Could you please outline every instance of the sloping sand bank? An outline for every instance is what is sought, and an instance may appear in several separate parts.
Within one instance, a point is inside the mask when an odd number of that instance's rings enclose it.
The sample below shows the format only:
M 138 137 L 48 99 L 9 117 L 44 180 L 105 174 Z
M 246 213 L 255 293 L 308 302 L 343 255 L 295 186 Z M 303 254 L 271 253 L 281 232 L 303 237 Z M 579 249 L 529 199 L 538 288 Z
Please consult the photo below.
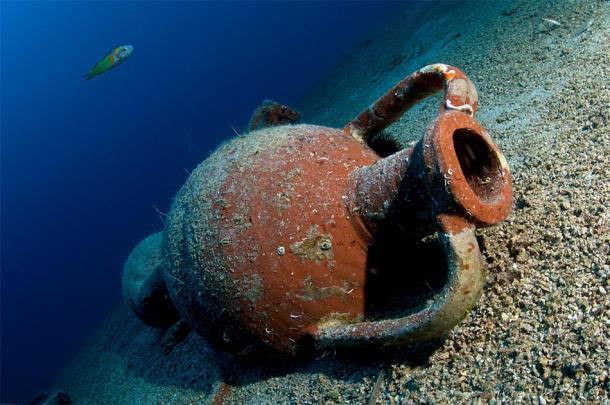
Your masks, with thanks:
M 365 358 L 328 353 L 321 359 L 282 368 L 260 365 L 241 370 L 239 380 L 229 385 L 220 382 L 220 370 L 205 342 L 193 333 L 174 345 L 167 335 L 144 326 L 123 306 L 118 307 L 55 385 L 80 403 L 190 403 L 222 398 L 228 403 L 375 403 L 436 402 L 447 403 L 500 400 L 545 403 L 558 401 L 607 402 L 610 394 L 610 172 L 610 1 L 524 1 L 439 3 L 414 16 L 406 4 L 403 12 L 387 22 L 346 59 L 335 74 L 317 88 L 300 108 L 307 122 L 340 127 L 402 77 L 429 63 L 440 62 L 457 66 L 469 75 L 480 93 L 479 118 L 502 149 L 510 164 L 514 183 L 514 209 L 507 222 L 480 232 L 488 270 L 488 284 L 477 307 L 430 356 L 403 352 Z M 432 99 L 411 111 L 385 132 L 404 145 L 419 138 L 435 113 L 438 99 Z M 547 22 L 542 18 L 555 19 L 560 25 Z

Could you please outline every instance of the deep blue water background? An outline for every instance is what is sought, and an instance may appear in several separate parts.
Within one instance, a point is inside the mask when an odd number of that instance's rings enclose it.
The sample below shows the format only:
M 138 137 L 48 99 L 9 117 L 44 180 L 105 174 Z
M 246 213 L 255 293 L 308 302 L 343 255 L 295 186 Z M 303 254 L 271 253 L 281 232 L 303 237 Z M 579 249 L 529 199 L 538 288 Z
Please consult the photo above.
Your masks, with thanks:
M 358 45 L 371 28 L 399 6 L 394 3 L 275 3 L 43 2 L 1 2 L 1 10 L 1 346 L 1 401 L 25 402 L 47 387 L 120 298 L 120 276 L 124 259 L 139 240 L 163 226 L 153 206 L 165 211 L 189 171 L 220 142 L 234 135 L 231 125 L 242 131 L 255 107 L 266 97 L 294 106 L 336 65 L 344 53 Z M 87 82 L 79 81 L 83 74 L 115 45 L 134 44 L 132 59 L 108 73 Z

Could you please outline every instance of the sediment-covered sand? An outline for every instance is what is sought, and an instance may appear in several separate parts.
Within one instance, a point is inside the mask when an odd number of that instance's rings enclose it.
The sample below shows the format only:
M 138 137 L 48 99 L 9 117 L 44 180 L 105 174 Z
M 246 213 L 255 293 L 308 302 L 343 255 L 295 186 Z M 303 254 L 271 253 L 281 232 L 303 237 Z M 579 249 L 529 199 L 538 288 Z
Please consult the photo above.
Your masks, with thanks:
M 379 355 L 327 353 L 320 359 L 281 366 L 262 364 L 245 367 L 225 385 L 216 359 L 208 345 L 193 332 L 185 336 L 179 328 L 163 333 L 145 326 L 123 305 L 119 305 L 57 382 L 55 388 L 67 392 L 76 403 L 197 403 L 223 398 L 226 403 L 308 403 L 508 402 L 523 401 L 539 403 L 570 402 L 608 403 L 610 394 L 610 85 L 610 1 L 524 1 L 499 2 L 453 2 L 430 5 L 425 12 L 411 13 L 408 5 L 345 58 L 343 65 L 300 106 L 306 122 L 340 127 L 400 79 L 426 64 L 440 62 L 458 66 L 474 81 L 480 95 L 478 118 L 502 149 L 512 169 L 515 205 L 509 219 L 500 225 L 480 231 L 483 253 L 487 262 L 488 282 L 476 308 L 432 354 L 418 355 L 408 351 Z M 434 115 L 439 98 L 433 98 L 412 110 L 385 132 L 403 145 L 418 139 Z M 560 26 L 542 19 L 556 20 Z

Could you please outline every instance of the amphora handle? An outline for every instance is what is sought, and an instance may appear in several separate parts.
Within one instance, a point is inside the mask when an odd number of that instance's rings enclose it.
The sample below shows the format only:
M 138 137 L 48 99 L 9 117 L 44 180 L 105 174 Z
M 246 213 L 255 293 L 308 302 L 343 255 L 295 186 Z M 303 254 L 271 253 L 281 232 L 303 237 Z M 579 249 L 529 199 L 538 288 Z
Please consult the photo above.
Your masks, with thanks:
M 474 118 L 477 108 L 477 93 L 471 81 L 457 68 L 442 64 L 433 64 L 425 67 L 405 78 L 344 127 L 344 133 L 366 143 L 375 134 L 395 121 L 408 109 L 426 97 L 444 88 L 445 94 L 437 117 L 428 128 L 420 146 L 422 192 L 441 202 L 430 202 L 431 229 L 436 229 L 445 253 L 448 273 L 446 284 L 431 302 L 418 311 L 400 318 L 331 325 L 318 328 L 313 334 L 318 346 L 356 346 L 368 343 L 387 345 L 422 342 L 441 338 L 469 313 L 480 296 L 485 282 L 485 272 L 475 233 L 476 226 L 487 226 L 503 220 L 510 210 L 512 190 L 510 175 L 505 159 L 489 135 Z M 490 174 L 494 183 L 486 188 L 473 185 L 478 175 L 475 157 L 465 157 L 460 161 L 461 138 L 456 142 L 456 131 L 466 131 L 469 138 L 464 141 L 466 150 L 471 146 L 479 148 L 489 166 L 494 172 Z M 406 153 L 412 160 L 418 153 Z

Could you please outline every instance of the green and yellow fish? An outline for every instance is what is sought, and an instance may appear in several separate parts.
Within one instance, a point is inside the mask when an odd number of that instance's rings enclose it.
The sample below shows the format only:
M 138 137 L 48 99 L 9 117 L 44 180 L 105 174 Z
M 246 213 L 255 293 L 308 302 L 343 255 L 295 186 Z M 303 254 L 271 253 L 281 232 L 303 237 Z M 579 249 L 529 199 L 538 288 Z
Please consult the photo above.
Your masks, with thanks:
M 106 72 L 117 66 L 126 60 L 131 54 L 133 50 L 133 45 L 125 45 L 117 47 L 110 53 L 103 58 L 91 69 L 87 73 L 83 78 L 83 81 L 89 80 L 96 76 Z

